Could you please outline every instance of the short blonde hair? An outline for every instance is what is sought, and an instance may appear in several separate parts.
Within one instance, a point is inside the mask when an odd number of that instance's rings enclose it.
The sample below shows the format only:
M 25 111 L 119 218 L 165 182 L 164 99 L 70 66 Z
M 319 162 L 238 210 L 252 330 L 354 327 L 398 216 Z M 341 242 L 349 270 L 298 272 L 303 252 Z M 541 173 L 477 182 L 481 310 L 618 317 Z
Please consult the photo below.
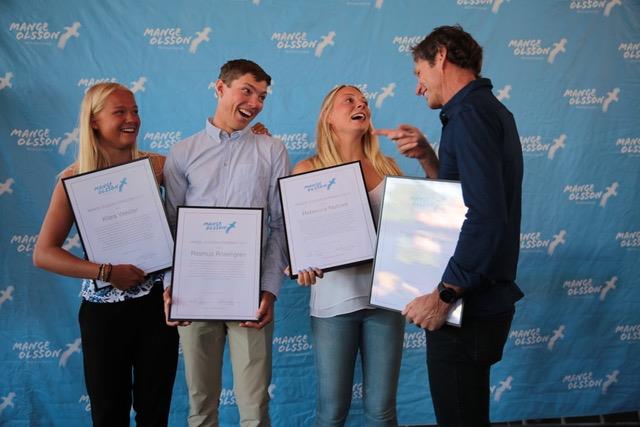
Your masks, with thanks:
M 108 97 L 113 93 L 119 90 L 128 92 L 133 94 L 127 87 L 115 82 L 99 83 L 92 86 L 88 89 L 82 101 L 79 117 L 79 146 L 76 164 L 77 173 L 84 173 L 110 166 L 110 160 L 107 155 L 98 142 L 97 131 L 93 129 L 91 124 L 93 117 L 102 110 Z M 131 160 L 141 157 L 136 143 L 131 147 Z
M 342 164 L 344 161 L 341 157 L 335 142 L 336 136 L 331 127 L 328 120 L 334 104 L 338 91 L 346 87 L 354 88 L 362 93 L 357 87 L 349 85 L 339 85 L 330 91 L 325 97 L 322 103 L 316 129 L 316 148 L 317 154 L 310 159 L 312 166 L 316 169 Z M 369 160 L 376 171 L 380 176 L 393 175 L 403 175 L 395 161 L 391 158 L 384 155 L 380 150 L 379 143 L 377 137 L 373 132 L 373 127 L 370 121 L 367 131 L 362 138 L 365 157 Z

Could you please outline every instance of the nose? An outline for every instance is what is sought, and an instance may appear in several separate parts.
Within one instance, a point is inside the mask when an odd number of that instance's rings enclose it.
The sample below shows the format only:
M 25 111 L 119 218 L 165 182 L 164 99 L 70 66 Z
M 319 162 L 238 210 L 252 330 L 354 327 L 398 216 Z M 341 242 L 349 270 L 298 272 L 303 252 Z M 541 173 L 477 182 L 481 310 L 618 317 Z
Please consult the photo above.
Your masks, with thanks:
M 416 85 L 416 87 L 415 91 L 417 96 L 422 96 L 424 92 L 424 89 L 421 83 L 419 81 Z
M 257 95 L 253 95 L 249 97 L 248 103 L 250 107 L 255 108 L 261 108 L 263 104 L 263 102 L 259 96 Z
M 136 122 L 136 123 L 140 121 L 139 114 L 134 111 L 128 111 L 126 117 L 126 121 L 129 122 Z

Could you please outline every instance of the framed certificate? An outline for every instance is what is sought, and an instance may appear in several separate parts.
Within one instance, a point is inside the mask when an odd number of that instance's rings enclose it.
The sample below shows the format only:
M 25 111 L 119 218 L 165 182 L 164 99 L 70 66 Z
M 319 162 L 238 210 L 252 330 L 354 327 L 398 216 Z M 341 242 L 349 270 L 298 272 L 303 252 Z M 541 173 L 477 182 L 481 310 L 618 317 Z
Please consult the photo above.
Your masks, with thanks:
M 375 261 L 373 270 L 370 303 L 379 307 L 400 311 L 416 297 L 432 292 L 440 281 L 443 272 L 455 250 L 460 232 L 467 210 L 463 200 L 460 182 L 402 177 L 385 177 L 385 186 L 379 222 Z M 462 313 L 462 300 L 458 300 L 450 312 L 447 323 L 460 326 Z
M 131 264 L 141 269 L 147 274 L 159 271 L 170 267 L 172 262 L 173 242 L 154 173 L 149 158 L 144 158 L 123 164 L 66 178 L 62 180 L 75 220 L 82 245 L 87 259 L 95 263 Z M 107 282 L 93 281 L 98 289 L 109 286 Z
M 179 206 L 177 214 L 176 239 L 172 277 L 172 302 L 169 315 L 170 320 L 256 320 L 256 314 L 259 306 L 262 245 L 262 228 L 263 208 L 233 208 L 193 207 Z
M 295 280 L 298 271 L 313 267 L 329 271 L 371 261 L 374 256 L 376 233 L 360 161 L 340 165 L 278 179 L 289 257 L 290 277 Z

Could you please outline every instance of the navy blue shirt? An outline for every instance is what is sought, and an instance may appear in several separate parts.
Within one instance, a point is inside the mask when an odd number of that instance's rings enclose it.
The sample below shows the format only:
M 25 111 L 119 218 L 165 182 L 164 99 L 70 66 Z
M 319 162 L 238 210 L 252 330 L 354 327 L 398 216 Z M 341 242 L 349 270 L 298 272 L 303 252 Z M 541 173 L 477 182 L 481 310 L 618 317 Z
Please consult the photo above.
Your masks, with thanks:
M 524 296 L 515 282 L 520 242 L 521 202 L 523 165 L 521 145 L 513 114 L 493 96 L 491 80 L 481 78 L 471 82 L 454 95 L 441 109 L 440 118 L 443 125 L 439 151 L 439 178 L 461 182 L 464 201 L 468 211 L 460 233 L 455 252 L 442 276 L 444 282 L 464 288 L 464 315 L 473 317 L 494 315 L 513 311 L 515 302 Z

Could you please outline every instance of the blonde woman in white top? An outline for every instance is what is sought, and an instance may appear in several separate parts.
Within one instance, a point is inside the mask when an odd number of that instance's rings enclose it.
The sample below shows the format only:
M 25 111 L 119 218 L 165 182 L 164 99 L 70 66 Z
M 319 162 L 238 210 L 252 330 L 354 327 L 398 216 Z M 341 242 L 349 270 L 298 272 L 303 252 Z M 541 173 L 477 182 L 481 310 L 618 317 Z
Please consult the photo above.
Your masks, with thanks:
M 400 313 L 374 308 L 368 305 L 371 270 L 371 264 L 324 273 L 319 269 L 311 269 L 299 272 L 298 284 L 311 287 L 310 310 L 317 384 L 316 427 L 343 426 L 349 413 L 356 357 L 359 352 L 362 361 L 363 395 L 366 426 L 397 426 L 396 395 L 401 360 L 404 331 L 404 318 Z M 330 90 L 322 104 L 316 130 L 317 154 L 298 163 L 292 172 L 296 174 L 353 161 L 360 161 L 374 217 L 377 219 L 382 193 L 382 182 L 385 175 L 402 175 L 401 171 L 393 159 L 382 155 L 371 122 L 371 113 L 366 98 L 360 90 L 354 86 L 342 85 Z

